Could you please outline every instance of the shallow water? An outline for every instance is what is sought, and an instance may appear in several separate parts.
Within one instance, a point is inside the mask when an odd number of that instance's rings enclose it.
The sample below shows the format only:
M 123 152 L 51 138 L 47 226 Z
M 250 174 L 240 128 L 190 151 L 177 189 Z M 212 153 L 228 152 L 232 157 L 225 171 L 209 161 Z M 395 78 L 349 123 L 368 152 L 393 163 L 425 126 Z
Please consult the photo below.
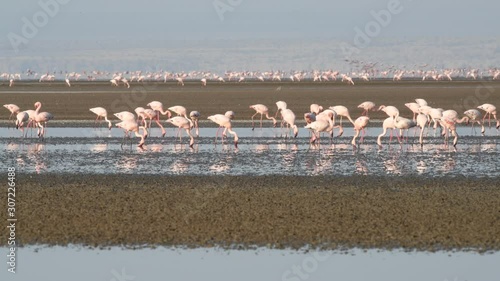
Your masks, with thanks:
M 17 250 L 18 266 L 16 275 L 8 272 L 6 266 L 0 272 L 0 279 L 16 281 L 23 280 L 103 280 L 107 281 L 160 280 L 289 280 L 362 280 L 378 281 L 397 280 L 461 281 L 470 280 L 496 280 L 500 274 L 498 267 L 500 252 L 489 254 L 479 254 L 471 252 L 437 253 L 372 250 L 364 251 L 356 249 L 345 252 L 319 251 L 298 251 L 260 249 L 247 251 L 208 249 L 174 249 L 161 247 L 154 249 L 126 250 L 116 247 L 106 250 L 84 249 L 73 246 L 67 247 L 54 247 L 37 249 L 31 246 Z M 0 248 L 5 254 L 6 248 Z
M 266 128 L 253 131 L 249 128 L 234 128 L 240 138 L 239 148 L 234 147 L 231 135 L 222 144 L 220 138 L 215 142 L 216 128 L 202 128 L 193 149 L 188 146 L 189 139 L 184 135 L 181 143 L 175 136 L 175 129 L 170 127 L 167 131 L 167 136 L 162 138 L 159 128 L 152 128 L 143 150 L 137 147 L 140 138 L 134 137 L 123 144 L 123 131 L 114 127 L 112 130 L 87 128 L 48 128 L 46 140 L 41 141 L 36 138 L 20 138 L 20 132 L 13 129 L 0 128 L 0 146 L 4 152 L 0 157 L 0 168 L 16 166 L 20 172 L 34 173 L 96 173 L 100 174 L 127 173 L 133 174 L 212 175 L 217 174 L 240 175 L 350 175 L 354 174 L 373 175 L 478 176 L 493 177 L 500 176 L 499 139 L 498 131 L 494 129 L 487 129 L 486 136 L 474 135 L 470 128 L 460 127 L 458 131 L 460 136 L 456 150 L 452 145 L 445 145 L 441 137 L 434 137 L 432 129 L 422 150 L 412 130 L 407 143 L 400 145 L 395 137 L 389 146 L 389 133 L 382 141 L 384 145 L 381 149 L 376 145 L 376 136 L 381 132 L 381 128 L 369 128 L 363 143 L 353 149 L 351 142 L 353 132 L 352 128 L 346 128 L 342 137 L 335 137 L 331 143 L 328 137 L 323 137 L 319 146 L 310 146 L 308 131 L 301 129 L 297 139 L 283 139 L 284 132 L 277 128 Z

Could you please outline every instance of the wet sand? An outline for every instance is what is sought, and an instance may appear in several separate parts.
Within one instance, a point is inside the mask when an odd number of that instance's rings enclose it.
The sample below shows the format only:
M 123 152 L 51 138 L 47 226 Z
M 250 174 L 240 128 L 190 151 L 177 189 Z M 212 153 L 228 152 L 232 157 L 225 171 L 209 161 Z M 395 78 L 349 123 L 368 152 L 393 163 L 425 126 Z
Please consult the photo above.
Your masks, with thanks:
M 417 98 L 425 98 L 430 106 L 456 110 L 460 113 L 484 103 L 500 105 L 500 81 L 455 81 L 451 82 L 421 81 L 415 80 L 396 82 L 381 80 L 380 81 L 358 82 L 354 87 L 340 82 L 315 83 L 311 82 L 292 83 L 288 82 L 254 82 L 240 83 L 232 82 L 222 83 L 212 82 L 206 87 L 201 87 L 199 81 L 188 82 L 184 87 L 178 86 L 175 82 L 133 83 L 130 89 L 110 86 L 110 82 L 74 82 L 71 88 L 67 87 L 64 82 L 39 83 L 31 81 L 19 81 L 14 87 L 0 86 L 0 93 L 3 103 L 15 103 L 24 110 L 33 108 L 33 104 L 37 101 L 43 102 L 42 111 L 48 111 L 55 115 L 55 120 L 91 120 L 95 117 L 88 109 L 92 107 L 101 106 L 106 108 L 111 119 L 115 120 L 111 113 L 127 110 L 131 111 L 139 106 L 145 107 L 150 101 L 157 100 L 162 102 L 166 108 L 175 105 L 183 105 L 189 110 L 197 110 L 201 112 L 204 120 L 210 115 L 231 110 L 236 111 L 236 120 L 249 120 L 254 111 L 249 109 L 249 105 L 260 103 L 267 105 L 272 116 L 276 111 L 275 102 L 281 100 L 286 101 L 288 105 L 297 115 L 297 119 L 302 120 L 302 113 L 308 112 L 311 103 L 317 103 L 324 106 L 343 105 L 349 109 L 353 118 L 362 112 L 355 108 L 362 102 L 369 100 L 379 105 L 383 104 L 397 106 L 403 116 L 412 116 L 412 112 L 403 105 Z M 387 116 L 382 112 L 373 112 L 369 115 L 373 119 L 383 119 Z M 8 118 L 9 112 L 4 109 L 1 116 Z
M 356 176 L 334 177 L 258 176 L 168 176 L 51 174 L 39 175 L 18 173 L 17 186 L 18 241 L 25 245 L 40 244 L 56 245 L 81 244 L 91 246 L 123 245 L 128 246 L 181 245 L 190 247 L 205 246 L 242 247 L 265 246 L 278 248 L 311 246 L 326 249 L 337 249 L 345 247 L 418 249 L 423 250 L 453 249 L 500 250 L 500 191 L 497 178 L 484 179 L 459 177 L 445 178 Z M 0 207 L 5 211 L 6 191 L 0 194 Z M 5 238 L 0 245 L 5 245 Z

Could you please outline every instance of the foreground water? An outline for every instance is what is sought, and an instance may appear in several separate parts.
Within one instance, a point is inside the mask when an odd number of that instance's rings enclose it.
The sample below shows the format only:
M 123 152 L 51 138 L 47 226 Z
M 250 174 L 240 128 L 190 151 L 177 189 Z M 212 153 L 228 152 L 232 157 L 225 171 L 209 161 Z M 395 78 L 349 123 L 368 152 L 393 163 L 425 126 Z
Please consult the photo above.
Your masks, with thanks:
M 470 252 L 457 252 L 453 253 L 439 252 L 434 253 L 373 250 L 364 251 L 356 249 L 343 252 L 335 251 L 298 251 L 261 249 L 244 251 L 212 249 L 173 249 L 161 247 L 154 249 L 126 250 L 115 247 L 103 250 L 97 249 L 84 249 L 74 246 L 64 247 L 38 248 L 31 246 L 17 250 L 17 274 L 8 273 L 6 266 L 0 272 L 0 279 L 17 281 L 26 280 L 69 280 L 76 281 L 99 280 L 106 281 L 161 280 L 241 280 L 358 280 L 383 281 L 394 280 L 463 281 L 468 280 L 483 281 L 496 280 L 500 274 L 498 263 L 500 259 L 500 252 L 485 254 Z M 2 253 L 6 252 L 6 248 L 1 248 Z
M 240 137 L 240 145 L 235 149 L 231 136 L 221 144 L 220 138 L 215 142 L 215 128 L 202 128 L 193 149 L 188 146 L 189 139 L 184 136 L 181 143 L 174 135 L 174 129 L 169 128 L 166 137 L 161 138 L 159 128 L 153 128 L 143 150 L 137 147 L 139 139 L 134 137 L 122 144 L 123 131 L 115 128 L 113 130 L 85 128 L 49 128 L 45 142 L 34 138 L 19 138 L 20 132 L 12 129 L 1 128 L 0 146 L 4 152 L 0 157 L 0 168 L 5 169 L 13 165 L 25 173 L 103 173 L 107 174 L 122 173 L 136 174 L 209 175 L 219 174 L 236 175 L 350 175 L 354 174 L 373 175 L 480 176 L 493 177 L 500 176 L 499 140 L 498 133 L 495 129 L 488 130 L 486 136 L 474 134 L 470 128 L 460 127 L 458 133 L 460 137 L 456 149 L 451 145 L 445 145 L 441 137 L 434 137 L 431 131 L 422 149 L 411 131 L 409 141 L 401 146 L 395 138 L 389 146 L 389 133 L 382 141 L 384 145 L 381 149 L 376 145 L 376 136 L 381 133 L 381 128 L 368 128 L 364 142 L 353 149 L 351 142 L 353 132 L 352 128 L 346 128 L 344 135 L 340 138 L 336 137 L 332 143 L 325 135 L 320 146 L 310 146 L 308 130 L 301 130 L 297 139 L 284 139 L 282 130 L 267 128 L 253 131 L 249 128 L 235 128 Z

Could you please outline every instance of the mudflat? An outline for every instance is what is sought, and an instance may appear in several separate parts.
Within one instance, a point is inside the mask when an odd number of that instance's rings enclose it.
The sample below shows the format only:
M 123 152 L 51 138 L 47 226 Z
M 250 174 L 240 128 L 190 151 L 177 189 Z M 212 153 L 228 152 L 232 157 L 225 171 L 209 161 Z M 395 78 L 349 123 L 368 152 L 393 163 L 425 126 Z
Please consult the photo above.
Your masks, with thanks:
M 55 116 L 55 120 L 91 120 L 96 117 L 88 109 L 99 106 L 107 108 L 110 119 L 117 119 L 111 114 L 122 111 L 131 111 L 140 106 L 145 107 L 151 101 L 161 101 L 165 108 L 176 105 L 184 105 L 189 111 L 194 110 L 201 112 L 203 120 L 210 115 L 232 110 L 236 112 L 235 120 L 248 120 L 255 112 L 248 106 L 259 103 L 267 105 L 272 116 L 276 111 L 276 102 L 281 100 L 287 102 L 289 108 L 295 112 L 298 120 L 302 119 L 302 114 L 308 112 L 310 104 L 315 103 L 325 106 L 344 105 L 349 109 L 353 118 L 361 115 L 361 110 L 356 108 L 363 101 L 372 101 L 378 105 L 392 105 L 398 107 L 402 116 L 411 117 L 413 113 L 403 105 L 418 98 L 426 99 L 432 107 L 455 110 L 460 114 L 469 109 L 485 103 L 489 103 L 500 106 L 500 81 L 424 81 L 412 80 L 396 82 L 389 80 L 378 80 L 367 82 L 359 82 L 353 87 L 340 82 L 266 82 L 262 83 L 252 82 L 241 83 L 233 82 L 209 82 L 206 87 L 202 87 L 199 81 L 187 82 L 183 88 L 174 82 L 149 82 L 143 83 L 133 82 L 130 89 L 111 86 L 109 82 L 72 82 L 72 87 L 67 87 L 64 82 L 51 82 L 19 81 L 14 87 L 0 86 L 0 96 L 3 104 L 10 103 L 18 104 L 22 110 L 33 109 L 33 105 L 37 100 L 43 103 L 42 111 L 49 111 Z M 371 112 L 370 117 L 374 119 L 383 119 L 387 116 L 382 112 Z M 4 110 L 2 114 L 7 120 L 8 111 Z
M 57 245 L 80 244 L 92 246 L 122 245 L 127 246 L 142 246 L 169 245 L 194 247 L 201 246 L 245 247 L 264 246 L 282 248 L 318 247 L 325 249 L 336 249 L 346 247 L 377 248 L 398 248 L 429 250 L 475 249 L 480 251 L 500 249 L 500 191 L 497 178 L 446 177 L 442 178 L 367 176 L 257 176 L 176 176 L 144 175 L 32 174 L 18 173 L 17 188 L 18 241 L 25 245 L 40 244 Z M 6 191 L 0 194 L 1 207 L 5 209 Z M 4 247 L 6 239 L 1 242 Z

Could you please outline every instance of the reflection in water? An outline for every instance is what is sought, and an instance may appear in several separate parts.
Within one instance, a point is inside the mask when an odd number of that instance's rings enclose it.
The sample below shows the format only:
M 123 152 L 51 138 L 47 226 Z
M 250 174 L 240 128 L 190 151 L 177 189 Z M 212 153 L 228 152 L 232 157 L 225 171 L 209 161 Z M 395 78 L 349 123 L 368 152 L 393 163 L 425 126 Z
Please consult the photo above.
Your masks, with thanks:
M 359 145 L 354 151 L 349 137 L 335 138 L 330 146 L 327 142 L 322 142 L 321 146 L 310 146 L 307 136 L 290 140 L 279 138 L 262 138 L 242 137 L 238 150 L 230 140 L 214 145 L 214 138 L 198 138 L 194 149 L 189 148 L 188 143 L 182 144 L 152 138 L 143 151 L 134 143 L 121 146 L 121 136 L 104 141 L 100 139 L 92 138 L 48 138 L 44 143 L 37 139 L 13 140 L 8 138 L 0 139 L 0 145 L 4 152 L 0 156 L 0 164 L 4 168 L 14 164 L 29 173 L 61 172 L 70 173 L 82 173 L 187 174 L 206 175 L 210 174 L 245 175 L 345 175 L 359 174 L 368 175 L 420 175 L 424 176 L 463 175 L 477 175 L 477 171 L 481 170 L 481 176 L 500 176 L 498 139 L 490 137 L 461 138 L 456 153 L 452 148 L 444 146 L 441 138 L 427 139 L 423 148 L 416 144 L 385 146 L 379 150 L 375 143 L 377 138 L 367 138 L 365 144 Z
M 180 174 L 186 171 L 189 167 L 188 163 L 186 163 L 184 159 L 176 159 L 172 164 L 170 167 L 170 169 L 173 173 L 178 174 Z
M 120 160 L 117 161 L 115 165 L 118 169 L 119 172 L 130 172 L 136 169 L 137 167 L 137 163 L 139 155 L 125 155 L 121 156 Z
M 106 144 L 96 144 L 92 146 L 91 151 L 94 152 L 103 152 L 107 150 L 108 145 Z
M 267 144 L 258 144 L 256 145 L 255 146 L 255 150 L 257 153 L 261 153 L 265 152 L 269 150 L 269 145 Z

